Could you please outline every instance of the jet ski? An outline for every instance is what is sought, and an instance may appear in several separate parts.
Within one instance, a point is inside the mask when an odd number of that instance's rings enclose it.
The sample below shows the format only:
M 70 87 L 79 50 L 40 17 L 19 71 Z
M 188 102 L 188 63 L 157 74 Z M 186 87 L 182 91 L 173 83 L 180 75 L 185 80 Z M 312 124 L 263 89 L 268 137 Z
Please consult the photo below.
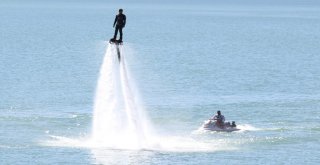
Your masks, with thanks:
M 235 121 L 232 121 L 232 123 L 228 122 L 224 122 L 223 124 L 218 124 L 216 121 L 212 120 L 207 120 L 207 122 L 206 120 L 202 126 L 203 129 L 206 130 L 210 131 L 225 132 L 229 132 L 238 131 L 241 129 L 238 129 L 235 123 Z

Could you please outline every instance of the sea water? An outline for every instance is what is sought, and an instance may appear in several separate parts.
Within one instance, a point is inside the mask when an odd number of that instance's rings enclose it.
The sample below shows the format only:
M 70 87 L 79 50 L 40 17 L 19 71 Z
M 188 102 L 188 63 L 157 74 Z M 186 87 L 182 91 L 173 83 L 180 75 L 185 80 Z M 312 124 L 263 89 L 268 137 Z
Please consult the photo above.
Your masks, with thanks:
M 320 160 L 317 152 L 320 147 L 320 112 L 320 56 L 320 7 L 317 1 L 296 1 L 291 2 L 287 1 L 264 3 L 249 1 L 243 4 L 233 2 L 207 1 L 200 4 L 189 2 L 183 4 L 168 2 L 152 4 L 146 2 L 122 4 L 98 1 L 91 3 L 82 1 L 34 3 L 4 1 L 0 3 L 0 77 L 0 164 L 215 164 L 216 162 L 228 164 L 318 164 Z M 128 19 L 124 32 L 123 54 L 125 63 L 118 63 L 115 51 L 107 42 L 113 35 L 112 23 L 119 7 L 123 7 Z M 227 133 L 204 132 L 199 129 L 204 121 L 213 115 L 220 109 L 228 121 L 235 121 L 242 130 L 238 132 Z M 110 104 L 117 105 L 112 114 L 120 117 L 113 120 L 107 115 Z M 111 84 L 110 78 L 116 87 L 113 92 L 103 92 L 102 88 Z M 129 115 L 129 111 L 143 115 Z M 134 92 L 125 92 L 128 88 Z M 99 103 L 108 105 L 99 107 Z

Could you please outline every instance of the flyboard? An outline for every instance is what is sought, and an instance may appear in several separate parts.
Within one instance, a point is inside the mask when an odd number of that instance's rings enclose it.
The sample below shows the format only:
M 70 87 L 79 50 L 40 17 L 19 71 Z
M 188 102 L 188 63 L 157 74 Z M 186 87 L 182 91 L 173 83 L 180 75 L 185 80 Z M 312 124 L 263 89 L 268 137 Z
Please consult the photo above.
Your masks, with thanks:
M 115 44 L 116 46 L 118 58 L 118 59 L 120 63 L 120 60 L 121 58 L 119 45 L 122 45 L 123 44 L 122 40 L 117 40 L 113 38 L 112 37 L 109 41 L 110 44 Z

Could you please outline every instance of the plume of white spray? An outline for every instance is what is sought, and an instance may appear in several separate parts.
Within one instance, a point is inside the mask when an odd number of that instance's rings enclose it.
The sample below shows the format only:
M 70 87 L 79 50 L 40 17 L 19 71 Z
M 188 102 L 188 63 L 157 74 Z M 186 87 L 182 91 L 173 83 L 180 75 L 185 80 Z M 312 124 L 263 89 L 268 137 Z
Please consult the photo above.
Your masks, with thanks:
M 119 61 L 117 53 L 117 46 L 109 44 L 100 70 L 100 74 L 97 85 L 96 94 L 94 102 L 93 127 L 92 138 L 93 142 L 100 146 L 113 148 L 138 149 L 147 147 L 151 136 L 150 129 L 150 125 L 148 121 L 143 108 L 140 103 L 133 81 L 127 68 L 126 62 L 125 51 L 124 47 L 120 45 L 119 48 L 121 56 L 121 60 Z

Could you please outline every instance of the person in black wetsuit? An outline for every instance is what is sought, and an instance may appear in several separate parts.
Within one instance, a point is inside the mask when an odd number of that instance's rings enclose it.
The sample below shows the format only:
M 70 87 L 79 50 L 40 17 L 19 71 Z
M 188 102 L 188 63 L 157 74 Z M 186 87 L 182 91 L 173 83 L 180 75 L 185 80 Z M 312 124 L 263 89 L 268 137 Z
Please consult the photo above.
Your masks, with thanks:
M 120 37 L 119 41 L 122 41 L 122 37 L 123 35 L 122 30 L 125 26 L 126 22 L 126 17 L 123 13 L 123 9 L 119 9 L 119 13 L 120 14 L 116 15 L 115 20 L 113 26 L 114 28 L 115 26 L 115 29 L 114 38 L 112 39 L 116 40 L 118 31 L 120 32 Z

